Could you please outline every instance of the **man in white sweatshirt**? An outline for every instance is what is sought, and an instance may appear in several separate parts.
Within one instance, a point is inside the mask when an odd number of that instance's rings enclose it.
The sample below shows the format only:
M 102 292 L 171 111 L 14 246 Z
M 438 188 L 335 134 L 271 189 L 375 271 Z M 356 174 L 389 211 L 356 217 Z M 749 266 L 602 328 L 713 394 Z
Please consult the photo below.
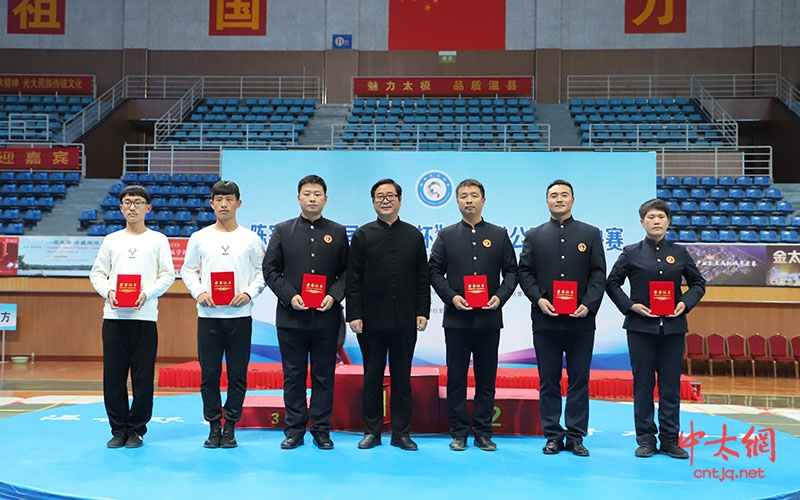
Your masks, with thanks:
M 105 299 L 102 330 L 103 350 L 103 382 L 104 400 L 113 438 L 106 443 L 109 448 L 136 448 L 142 445 L 146 427 L 152 415 L 154 386 L 153 382 L 158 340 L 157 326 L 158 312 L 158 297 L 165 293 L 175 279 L 173 263 L 168 239 L 161 233 L 147 229 L 144 216 L 152 209 L 150 195 L 143 186 L 126 186 L 119 195 L 120 209 L 126 220 L 125 229 L 109 234 L 104 238 L 90 273 L 90 280 L 96 291 Z M 129 407 L 127 380 L 129 370 L 133 392 L 133 401 Z
M 252 328 L 252 301 L 265 287 L 262 269 L 265 247 L 264 242 L 252 231 L 237 224 L 236 211 L 241 206 L 240 193 L 237 183 L 222 180 L 212 185 L 210 204 L 217 218 L 214 224 L 192 234 L 188 243 L 181 275 L 184 283 L 197 302 L 198 318 L 198 356 L 201 369 L 201 390 L 204 417 L 210 424 L 210 434 L 204 444 L 206 448 L 235 448 L 237 444 L 234 433 L 235 423 L 240 420 L 247 384 L 247 371 L 250 355 Z M 224 410 L 221 403 L 220 384 L 223 354 L 226 359 L 228 387 Z M 224 416 L 224 430 L 220 422 Z

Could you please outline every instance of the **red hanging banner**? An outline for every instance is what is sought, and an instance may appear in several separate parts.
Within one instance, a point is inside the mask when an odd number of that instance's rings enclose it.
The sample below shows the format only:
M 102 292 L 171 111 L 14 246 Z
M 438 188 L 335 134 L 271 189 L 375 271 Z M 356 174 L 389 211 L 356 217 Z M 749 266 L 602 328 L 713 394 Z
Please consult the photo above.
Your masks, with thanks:
M 66 0 L 8 0 L 7 19 L 7 34 L 38 34 L 61 35 L 65 34 L 65 10 Z
M 686 33 L 687 17 L 687 0 L 625 0 L 625 33 L 633 34 L 682 33 Z
M 473 96 L 492 96 L 497 95 L 532 96 L 532 77 L 463 77 L 459 78 L 445 77 L 413 77 L 375 78 L 355 77 L 353 87 L 355 96 L 452 96 L 456 95 Z
M 6 74 L 0 76 L 0 94 L 9 94 L 13 93 L 30 94 L 93 94 L 94 90 L 93 86 L 94 82 L 93 76 L 81 75 L 12 75 Z
M 209 36 L 266 36 L 266 28 L 267 0 L 209 0 Z
M 80 169 L 80 155 L 79 148 L 73 147 L 68 148 L 8 148 L 0 149 L 0 169 L 7 170 L 18 170 L 22 169 L 27 170 L 31 169 L 36 170 L 76 170 Z

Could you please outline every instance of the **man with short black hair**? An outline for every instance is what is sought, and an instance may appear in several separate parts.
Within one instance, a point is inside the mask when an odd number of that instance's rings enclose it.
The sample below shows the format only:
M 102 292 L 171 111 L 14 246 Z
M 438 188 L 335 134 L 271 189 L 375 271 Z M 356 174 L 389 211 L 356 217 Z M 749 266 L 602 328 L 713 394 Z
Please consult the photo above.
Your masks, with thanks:
M 596 325 L 595 318 L 604 295 L 606 266 L 602 239 L 598 228 L 572 218 L 572 207 L 574 203 L 573 186 L 565 180 L 559 179 L 552 182 L 546 190 L 546 201 L 550 215 L 550 220 L 526 233 L 519 262 L 519 275 L 520 287 L 532 303 L 533 338 L 540 380 L 540 416 L 546 442 L 542 453 L 552 455 L 566 449 L 577 456 L 589 456 L 589 452 L 583 443 L 583 437 L 587 435 L 589 412 L 589 378 Z M 562 359 L 565 354 L 568 383 L 567 397 L 564 413 L 565 430 L 561 425 L 562 403 L 560 383 L 562 376 Z M 564 312 L 561 304 L 570 309 Z M 555 306 L 558 301 L 560 313 Z
M 500 330 L 503 326 L 502 306 L 512 295 L 517 285 L 517 265 L 516 254 L 506 229 L 486 222 L 481 215 L 485 200 L 485 187 L 476 179 L 466 179 L 459 183 L 456 189 L 457 204 L 462 217 L 461 221 L 440 230 L 434 243 L 429 261 L 431 284 L 445 305 L 443 321 L 446 345 L 447 375 L 447 409 L 452 439 L 450 450 L 464 451 L 471 426 L 474 434 L 474 445 L 485 451 L 494 451 L 497 445 L 491 440 Z M 475 393 L 472 419 L 467 409 L 467 379 L 471 356 L 475 379 Z M 480 292 L 486 303 L 481 306 L 470 306 L 470 292 Z M 479 278 L 478 282 L 470 284 L 472 290 L 468 290 L 464 279 Z
M 106 445 L 110 448 L 135 448 L 141 446 L 152 414 L 154 387 L 153 383 L 158 341 L 157 323 L 158 315 L 158 297 L 167 291 L 176 278 L 168 239 L 161 233 L 147 229 L 144 218 L 152 210 L 150 193 L 142 186 L 130 185 L 121 190 L 119 207 L 126 220 L 125 229 L 111 233 L 104 238 L 90 273 L 90 280 L 96 291 L 105 298 L 102 332 L 103 348 L 103 397 L 113 436 Z M 129 407 L 127 380 L 129 370 L 133 392 L 133 400 Z M 123 295 L 132 295 L 130 303 L 122 304 Z
M 372 186 L 370 193 L 378 219 L 358 228 L 352 238 L 348 264 L 348 275 L 346 289 L 346 317 L 352 331 L 357 334 L 364 365 L 363 410 L 365 434 L 357 446 L 361 449 L 368 449 L 381 444 L 381 430 L 383 423 L 383 379 L 388 352 L 391 380 L 391 414 L 392 436 L 390 444 L 408 451 L 417 450 L 417 445 L 408 435 L 411 416 L 411 397 L 410 372 L 418 332 L 426 328 L 430 310 L 430 287 L 425 244 L 421 232 L 414 226 L 399 220 L 399 211 L 402 200 L 402 189 L 393 179 L 381 179 Z
M 281 449 L 293 449 L 303 444 L 307 423 L 311 421 L 310 431 L 318 448 L 325 450 L 332 449 L 334 445 L 330 435 L 334 388 L 334 377 L 338 336 L 343 320 L 341 303 L 344 299 L 348 246 L 345 227 L 323 217 L 322 213 L 327 201 L 327 185 L 320 176 L 308 175 L 299 181 L 297 199 L 301 209 L 300 216 L 277 224 L 272 231 L 263 264 L 263 273 L 267 284 L 278 299 L 276 310 L 276 325 L 284 375 L 285 437 L 281 444 Z M 317 307 L 304 302 L 303 292 L 319 294 L 323 298 Z M 306 402 L 306 383 L 310 358 L 312 389 L 310 407 Z M 318 289 L 320 278 L 324 284 Z
M 220 180 L 212 186 L 210 204 L 216 216 L 216 222 L 192 234 L 188 242 L 181 276 L 192 297 L 197 300 L 198 320 L 197 334 L 198 342 L 198 354 L 201 370 L 201 390 L 204 417 L 210 424 L 209 438 L 203 443 L 205 448 L 233 448 L 237 446 L 234 429 L 241 416 L 247 385 L 247 372 L 250 356 L 252 329 L 252 301 L 263 289 L 265 285 L 262 273 L 262 264 L 264 256 L 264 242 L 252 231 L 239 225 L 236 220 L 236 212 L 242 203 L 238 186 L 235 182 Z M 220 385 L 223 355 L 226 360 L 228 387 L 224 409 L 221 402 Z M 225 421 L 223 430 L 220 422 L 224 416 Z

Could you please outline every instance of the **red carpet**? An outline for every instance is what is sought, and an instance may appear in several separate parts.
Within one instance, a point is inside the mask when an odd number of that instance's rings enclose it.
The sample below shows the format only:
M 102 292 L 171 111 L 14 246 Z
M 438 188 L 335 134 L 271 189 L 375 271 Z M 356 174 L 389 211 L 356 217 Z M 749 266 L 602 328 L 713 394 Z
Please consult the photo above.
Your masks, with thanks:
M 590 397 L 596 399 L 633 399 L 632 380 L 632 372 L 623 370 L 591 370 L 589 387 Z M 201 382 L 199 362 L 193 361 L 159 369 L 158 387 L 183 388 L 199 388 Z M 269 389 L 282 389 L 283 383 L 282 369 L 280 363 L 250 363 L 248 371 L 248 389 L 258 390 Z M 502 368 L 498 368 L 496 388 L 539 389 L 538 371 L 534 368 Z M 699 381 L 690 377 L 682 375 L 680 392 L 682 400 L 702 402 L 701 386 Z M 440 367 L 440 386 L 446 386 L 446 367 Z M 562 394 L 566 395 L 567 379 L 565 371 L 562 380 Z M 223 365 L 221 384 L 223 387 L 227 386 L 227 375 Z M 469 385 L 474 387 L 474 380 L 470 370 Z

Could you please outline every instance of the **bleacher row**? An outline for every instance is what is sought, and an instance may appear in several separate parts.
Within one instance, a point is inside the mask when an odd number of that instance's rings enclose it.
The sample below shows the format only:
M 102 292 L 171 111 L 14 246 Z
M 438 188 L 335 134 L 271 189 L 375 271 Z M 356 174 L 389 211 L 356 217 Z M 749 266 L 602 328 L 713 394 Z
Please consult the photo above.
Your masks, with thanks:
M 570 113 L 581 134 L 582 145 L 588 147 L 629 147 L 633 146 L 654 147 L 721 147 L 728 144 L 716 125 L 709 123 L 688 98 L 614 98 L 610 99 L 569 99 Z
M 800 228 L 800 217 L 792 215 L 795 209 L 791 202 L 784 200 L 780 189 L 771 186 L 770 178 L 763 176 L 722 176 L 718 178 L 710 176 L 698 177 L 694 176 L 657 178 L 657 197 L 666 201 L 672 213 L 671 226 L 665 237 L 672 241 L 697 242 L 800 243 L 798 232 Z
M 25 171 L 1 171 L 0 176 L 0 234 L 15 235 L 22 235 L 27 227 L 33 227 L 40 222 L 43 216 L 52 211 L 56 200 L 63 199 L 66 195 L 68 186 L 77 185 L 80 180 L 79 172 L 39 171 L 35 172 Z
M 166 142 L 170 144 L 200 143 L 212 145 L 243 144 L 256 146 L 265 145 L 277 146 L 296 143 L 308 124 L 315 111 L 316 103 L 315 99 L 283 99 L 279 98 L 239 99 L 220 99 L 210 98 L 200 102 L 185 121 L 178 126 Z
M 26 140 L 39 141 L 48 141 L 53 139 L 56 131 L 62 128 L 63 122 L 68 120 L 94 100 L 92 96 L 22 95 L 0 95 L 0 141 Z
M 79 218 L 81 228 L 86 229 L 89 236 L 102 236 L 124 228 L 125 218 L 119 208 L 119 194 L 126 185 L 136 184 L 143 185 L 152 197 L 151 203 L 153 208 L 145 217 L 145 222 L 148 228 L 162 232 L 170 237 L 187 237 L 199 229 L 215 222 L 216 218 L 207 201 L 210 194 L 210 187 L 219 180 L 219 174 L 192 174 L 176 173 L 171 175 L 164 173 L 155 174 L 149 173 L 127 173 L 120 179 L 121 183 L 116 183 L 111 186 L 106 197 L 99 203 L 100 210 L 94 209 L 83 212 Z
M 412 145 L 424 150 L 446 150 L 483 149 L 500 146 L 515 149 L 543 149 L 549 147 L 548 132 L 536 123 L 531 99 L 523 98 L 421 99 L 354 99 L 341 139 L 336 145 L 336 149 L 359 149 L 405 147 Z

